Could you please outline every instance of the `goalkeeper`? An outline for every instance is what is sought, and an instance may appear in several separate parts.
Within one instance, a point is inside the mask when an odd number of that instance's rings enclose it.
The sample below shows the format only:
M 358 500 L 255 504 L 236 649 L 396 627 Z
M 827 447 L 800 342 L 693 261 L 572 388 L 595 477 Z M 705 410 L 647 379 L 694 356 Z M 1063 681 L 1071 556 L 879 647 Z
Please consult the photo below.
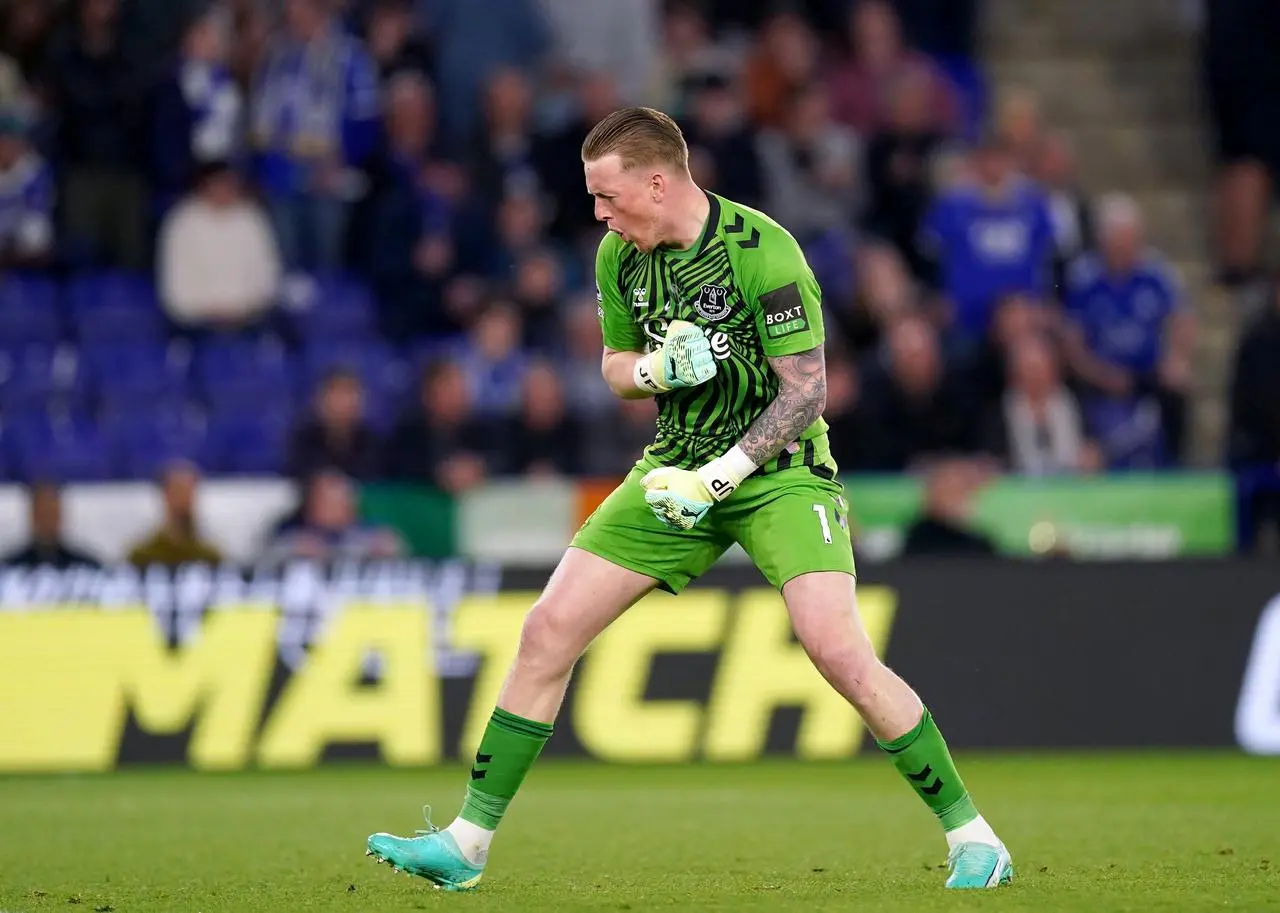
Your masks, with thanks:
M 602 375 L 621 398 L 656 397 L 659 412 L 655 439 L 626 479 L 584 523 L 524 621 L 518 649 L 477 753 L 462 810 L 453 824 L 408 838 L 376 833 L 368 839 L 367 852 L 451 891 L 473 888 L 481 879 L 491 839 L 511 800 L 552 732 L 574 663 L 598 634 L 655 586 L 675 594 L 710 567 L 734 541 L 739 544 L 782 596 L 797 638 L 825 679 L 855 707 L 906 783 L 937 817 L 949 846 L 947 888 L 988 888 L 1012 880 L 1013 866 L 1005 847 L 975 808 L 934 721 L 912 689 L 877 658 L 858 616 L 847 512 L 823 421 L 825 377 L 820 289 L 795 240 L 767 216 L 701 190 L 690 177 L 685 139 L 672 119 L 649 108 L 627 108 L 611 114 L 593 128 L 582 148 L 588 192 L 595 198 L 595 216 L 610 229 L 598 247 L 596 273 L 604 346 Z

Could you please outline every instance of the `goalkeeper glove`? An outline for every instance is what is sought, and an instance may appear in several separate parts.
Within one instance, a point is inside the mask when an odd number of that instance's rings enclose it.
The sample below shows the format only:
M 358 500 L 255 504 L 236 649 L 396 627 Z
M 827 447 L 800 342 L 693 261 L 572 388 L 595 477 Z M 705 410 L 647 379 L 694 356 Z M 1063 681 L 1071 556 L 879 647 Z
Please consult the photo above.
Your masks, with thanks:
M 662 346 L 637 360 L 633 376 L 636 387 L 654 393 L 664 393 L 674 389 L 698 385 L 712 378 L 716 372 L 716 365 L 706 335 L 692 323 L 676 320 L 670 323 Z
M 727 497 L 758 467 L 736 446 L 728 452 L 694 471 L 668 467 L 662 467 L 652 470 L 643 477 L 641 484 L 644 488 L 646 502 L 662 522 L 669 527 L 680 530 L 687 530 L 693 527 L 715 503 Z

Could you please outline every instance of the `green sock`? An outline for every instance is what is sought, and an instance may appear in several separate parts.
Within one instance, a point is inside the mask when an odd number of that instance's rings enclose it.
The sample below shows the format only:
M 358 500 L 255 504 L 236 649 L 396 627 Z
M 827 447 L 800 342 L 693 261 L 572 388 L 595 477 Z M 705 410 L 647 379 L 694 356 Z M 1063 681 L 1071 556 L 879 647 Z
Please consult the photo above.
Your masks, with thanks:
M 978 813 L 957 771 L 941 734 L 926 707 L 919 723 L 905 735 L 888 742 L 876 741 L 880 748 L 891 756 L 895 767 L 913 787 L 937 817 L 947 832 L 976 819 Z
M 553 731 L 553 725 L 522 718 L 496 707 L 484 733 L 472 770 L 464 804 L 459 816 L 465 820 L 489 830 L 495 830 L 508 806 Z

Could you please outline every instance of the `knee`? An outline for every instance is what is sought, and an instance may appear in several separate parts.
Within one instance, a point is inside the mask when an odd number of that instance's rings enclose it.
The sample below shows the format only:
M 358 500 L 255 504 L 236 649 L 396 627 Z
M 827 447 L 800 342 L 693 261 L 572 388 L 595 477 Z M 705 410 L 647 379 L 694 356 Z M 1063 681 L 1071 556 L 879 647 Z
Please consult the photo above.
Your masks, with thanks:
M 523 623 L 518 647 L 517 662 L 527 669 L 541 670 L 553 675 L 568 673 L 583 649 L 572 613 L 566 610 L 562 603 L 553 600 L 539 599 L 530 610 Z
M 857 707 L 869 702 L 881 687 L 881 671 L 885 668 L 868 645 L 833 638 L 816 644 L 809 652 L 812 661 L 822 675 L 839 691 Z

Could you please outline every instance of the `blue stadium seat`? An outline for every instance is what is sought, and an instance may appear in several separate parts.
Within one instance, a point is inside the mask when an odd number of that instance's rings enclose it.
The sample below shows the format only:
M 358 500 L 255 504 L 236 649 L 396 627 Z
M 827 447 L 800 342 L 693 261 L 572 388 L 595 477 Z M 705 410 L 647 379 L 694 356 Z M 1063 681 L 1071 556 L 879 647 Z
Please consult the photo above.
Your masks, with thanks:
M 208 420 L 203 409 L 193 401 L 167 403 L 147 410 L 132 410 L 110 413 L 105 421 L 114 466 L 119 477 L 134 479 L 155 479 L 166 465 L 176 460 L 185 460 L 207 469 L 211 461 Z
M 83 399 L 84 390 L 80 380 L 77 355 L 72 347 L 63 345 L 29 344 L 15 348 L 0 348 L 0 407 L 7 411 L 29 411 L 57 404 L 68 406 L 78 405 Z
M 115 476 L 110 454 L 97 423 L 85 413 L 59 410 L 43 410 L 15 414 L 9 426 L 9 434 L 12 439 L 13 469 L 16 476 L 26 481 L 47 478 L 68 482 L 107 481 Z
M 67 290 L 68 309 L 77 337 L 86 344 L 139 342 L 143 341 L 158 342 L 168 333 L 168 322 L 160 307 L 153 283 L 147 277 L 125 273 L 101 273 L 78 277 L 70 281 Z
M 289 313 L 290 322 L 297 337 L 305 343 L 326 340 L 365 340 L 375 338 L 377 331 L 377 316 L 376 305 L 368 288 L 362 283 L 344 278 L 335 277 L 317 279 L 306 292 L 300 293 Z
M 208 458 L 210 471 L 226 475 L 277 475 L 283 472 L 289 431 L 292 423 L 291 413 L 277 410 L 251 411 L 237 411 L 211 415 L 208 430 L 209 436 Z
M 191 353 L 184 342 L 166 344 L 143 341 L 128 343 L 108 343 L 85 347 L 81 351 L 81 373 L 86 383 L 101 404 L 109 408 L 139 404 L 152 406 L 156 403 L 184 402 L 188 395 Z
M 288 351 L 274 339 L 265 338 L 251 341 L 227 340 L 207 340 L 197 347 L 193 362 L 194 380 L 201 394 L 214 411 L 221 412 L 234 407 L 263 408 L 265 402 L 277 408 L 295 402 L 299 393 L 299 381 L 295 364 Z
M 58 288 L 53 280 L 42 277 L 11 274 L 0 276 L 0 346 L 11 348 L 26 344 L 53 345 L 60 340 L 62 325 Z

